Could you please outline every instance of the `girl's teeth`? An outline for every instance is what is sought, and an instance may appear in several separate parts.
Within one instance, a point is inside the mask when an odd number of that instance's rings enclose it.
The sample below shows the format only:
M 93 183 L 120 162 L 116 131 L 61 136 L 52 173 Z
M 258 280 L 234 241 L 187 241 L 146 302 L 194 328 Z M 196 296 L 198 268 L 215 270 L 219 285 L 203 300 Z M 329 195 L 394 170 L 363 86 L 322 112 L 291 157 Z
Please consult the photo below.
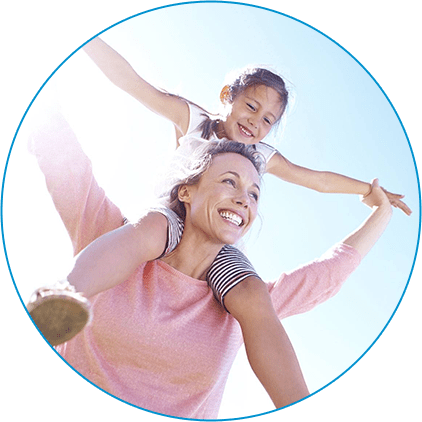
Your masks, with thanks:
M 252 134 L 250 132 L 246 131 L 246 130 L 243 126 L 239 126 L 241 130 L 244 134 L 248 136 L 252 136 Z

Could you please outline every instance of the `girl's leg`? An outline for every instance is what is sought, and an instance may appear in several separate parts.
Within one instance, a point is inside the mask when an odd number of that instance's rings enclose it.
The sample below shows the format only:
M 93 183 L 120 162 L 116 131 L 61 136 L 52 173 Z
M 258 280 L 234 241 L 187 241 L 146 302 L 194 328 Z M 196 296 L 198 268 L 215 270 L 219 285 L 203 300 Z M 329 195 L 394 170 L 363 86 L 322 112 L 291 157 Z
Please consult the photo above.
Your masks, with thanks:
M 168 218 L 159 212 L 149 212 L 135 224 L 127 224 L 98 238 L 84 249 L 75 259 L 74 266 L 65 282 L 60 282 L 52 286 L 39 289 L 35 292 L 27 306 L 29 312 L 36 325 L 50 344 L 54 346 L 68 341 L 82 330 L 89 321 L 90 317 L 90 304 L 87 298 L 113 287 L 129 278 L 139 265 L 147 261 L 158 258 L 165 250 L 167 240 Z M 173 239 L 173 243 L 178 241 Z
M 49 287 L 44 287 L 36 290 L 31 297 L 27 305 L 27 309 L 31 316 L 35 324 L 50 344 L 55 346 L 67 341 L 83 329 L 90 319 L 90 302 L 76 291 L 66 280 Z
M 269 293 L 265 284 L 261 279 L 251 276 L 235 286 L 226 295 L 224 301 L 225 307 L 238 321 L 241 327 L 248 359 L 253 370 L 271 398 L 276 408 L 284 407 L 306 397 L 309 393 L 294 350 L 286 333 L 273 308 Z
M 75 260 L 74 266 L 67 278 L 70 284 L 74 286 L 78 292 L 82 293 L 88 298 L 113 287 L 129 278 L 139 265 L 157 258 L 162 255 L 166 247 L 168 222 L 166 216 L 157 212 L 150 212 L 134 224 L 127 224 L 98 238 L 79 253 Z

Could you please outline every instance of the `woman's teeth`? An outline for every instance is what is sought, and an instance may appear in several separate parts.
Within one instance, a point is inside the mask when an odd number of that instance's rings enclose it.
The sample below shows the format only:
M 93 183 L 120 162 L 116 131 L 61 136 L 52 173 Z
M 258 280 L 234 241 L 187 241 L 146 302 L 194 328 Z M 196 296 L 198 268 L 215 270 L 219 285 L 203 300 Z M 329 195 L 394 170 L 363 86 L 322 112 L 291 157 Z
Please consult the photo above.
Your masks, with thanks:
M 238 226 L 242 225 L 243 221 L 241 217 L 238 215 L 234 213 L 227 211 L 221 211 L 220 213 L 221 217 L 237 225 Z

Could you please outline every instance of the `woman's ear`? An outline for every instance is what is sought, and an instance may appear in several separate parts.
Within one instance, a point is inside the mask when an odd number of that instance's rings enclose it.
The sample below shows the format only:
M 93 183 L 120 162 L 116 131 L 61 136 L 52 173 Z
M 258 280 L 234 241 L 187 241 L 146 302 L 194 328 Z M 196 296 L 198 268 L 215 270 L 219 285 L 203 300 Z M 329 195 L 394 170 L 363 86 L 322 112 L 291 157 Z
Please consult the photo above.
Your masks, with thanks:
M 220 100 L 224 105 L 229 104 L 230 104 L 230 87 L 227 85 L 225 85 L 221 91 L 220 96 Z
M 183 185 L 179 187 L 178 194 L 178 198 L 180 202 L 185 203 L 190 203 L 191 197 L 191 193 L 190 186 L 188 185 Z

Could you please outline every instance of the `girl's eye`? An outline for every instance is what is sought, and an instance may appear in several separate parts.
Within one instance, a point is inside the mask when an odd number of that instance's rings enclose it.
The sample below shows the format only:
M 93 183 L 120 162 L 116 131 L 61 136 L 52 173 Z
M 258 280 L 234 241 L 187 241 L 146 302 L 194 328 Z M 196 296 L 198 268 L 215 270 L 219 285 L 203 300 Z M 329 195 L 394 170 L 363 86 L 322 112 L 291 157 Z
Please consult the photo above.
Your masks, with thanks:
M 248 103 L 247 102 L 247 106 L 253 111 L 255 111 L 255 108 L 252 104 Z
M 264 118 L 264 120 L 268 125 L 272 125 L 272 123 L 271 123 L 270 119 L 266 118 Z

